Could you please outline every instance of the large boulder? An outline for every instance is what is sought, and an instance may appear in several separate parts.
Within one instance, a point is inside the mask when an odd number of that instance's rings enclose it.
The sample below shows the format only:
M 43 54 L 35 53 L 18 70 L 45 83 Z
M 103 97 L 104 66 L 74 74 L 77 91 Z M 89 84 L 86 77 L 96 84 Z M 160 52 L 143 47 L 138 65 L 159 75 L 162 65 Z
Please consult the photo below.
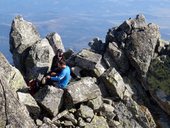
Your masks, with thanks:
M 10 35 L 10 50 L 13 55 L 13 58 L 15 66 L 23 73 L 24 73 L 24 66 L 25 58 L 27 55 L 29 48 L 39 40 L 40 40 L 40 36 L 35 27 L 32 23 L 29 22 L 24 20 L 21 16 L 16 16 L 12 23 Z
M 139 106 L 137 103 L 130 99 L 131 100 L 126 101 L 126 103 L 125 104 L 121 102 L 115 103 L 115 108 L 114 112 L 116 115 L 114 119 L 113 120 L 107 119 L 110 127 L 127 127 L 144 128 L 156 128 L 156 125 L 151 114 L 148 109 L 144 106 Z M 117 121 L 120 123 L 115 123 L 115 121 Z
M 40 89 L 34 96 L 35 100 L 47 111 L 48 111 L 50 115 L 55 116 L 58 114 L 59 110 L 60 109 L 62 105 L 62 100 L 63 102 L 62 98 L 63 94 L 63 90 L 55 87 L 46 85 L 46 86 Z
M 42 39 L 42 40 L 32 46 L 27 57 L 25 61 L 26 74 L 26 78 L 29 80 L 35 78 L 39 77 L 37 78 L 41 79 L 48 70 L 50 70 L 52 61 L 54 56 L 54 52 L 47 39 Z
M 95 84 L 96 80 L 95 78 L 87 77 L 83 77 L 85 78 L 81 78 L 81 80 L 73 82 L 70 83 L 68 88 L 68 92 L 70 95 L 72 99 L 74 104 L 90 100 L 91 99 L 98 98 L 96 97 L 101 96 L 101 92 L 98 86 Z
M 170 62 L 170 57 L 165 55 L 163 56 L 158 57 L 152 61 L 147 75 L 147 80 L 148 86 L 147 86 L 152 96 L 157 102 L 162 109 L 170 115 L 170 82 L 170 66 L 169 68 Z
M 0 127 L 3 128 L 7 127 L 24 128 L 32 128 L 36 127 L 33 121 L 29 115 L 29 114 L 26 108 L 23 104 L 21 104 L 12 90 L 12 87 L 11 89 L 7 80 L 4 76 L 7 74 L 5 73 L 6 74 L 1 73 L 0 78 Z
M 39 117 L 40 113 L 40 108 L 34 98 L 28 93 L 17 92 L 18 96 L 20 102 L 26 106 L 30 114 L 33 118 L 35 118 Z
M 118 71 L 122 73 L 126 73 L 127 70 L 128 72 L 129 66 L 129 61 L 123 50 L 119 48 L 115 42 L 111 42 L 113 43 L 109 43 L 106 49 L 106 52 L 104 54 L 104 59 L 106 63 L 108 66 L 109 67 L 115 67 Z
M 105 69 L 101 62 L 102 56 L 102 55 L 95 53 L 87 49 L 84 49 L 78 53 L 75 59 L 75 61 L 76 65 L 84 69 L 89 70 L 95 72 L 93 73 L 97 75 L 95 76 L 100 76 L 105 70 Z
M 47 38 L 55 53 L 56 53 L 57 49 L 62 49 L 64 53 L 65 51 L 65 50 L 64 46 L 62 42 L 62 40 L 59 34 L 54 32 L 49 34 L 48 34 L 46 38 Z
M 109 31 L 106 37 L 106 43 L 112 42 L 116 42 L 120 48 L 125 50 L 128 57 L 130 61 L 132 66 L 136 69 L 138 73 L 141 77 L 145 77 L 149 67 L 151 60 L 153 57 L 156 45 L 157 44 L 160 37 L 159 28 L 157 25 L 150 23 L 151 24 L 147 24 L 145 21 L 145 17 L 142 15 L 137 15 L 135 19 L 131 19 L 127 20 L 117 28 L 115 28 Z
M 8 84 L 14 93 L 19 90 L 25 90 L 25 89 L 27 90 L 28 88 L 24 80 L 22 75 L 21 74 L 19 70 L 14 67 L 10 65 L 2 53 L 0 53 L 0 73 L 3 74 L 4 74 L 5 80 L 6 78 Z
M 124 99 L 124 97 L 131 97 L 133 93 L 133 92 L 128 84 L 125 84 L 122 77 L 120 75 L 116 70 L 115 68 L 111 68 L 107 70 L 102 76 L 103 81 L 106 87 L 107 87 L 110 94 L 110 95 L 115 96 L 121 99 Z

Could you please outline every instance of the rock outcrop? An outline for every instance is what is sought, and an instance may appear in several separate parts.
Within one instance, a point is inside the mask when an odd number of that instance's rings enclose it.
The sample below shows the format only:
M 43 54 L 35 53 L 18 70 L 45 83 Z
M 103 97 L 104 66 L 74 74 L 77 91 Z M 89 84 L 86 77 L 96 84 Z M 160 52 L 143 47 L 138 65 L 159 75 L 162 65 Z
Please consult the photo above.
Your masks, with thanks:
M 11 88 L 14 93 L 16 93 L 16 91 L 21 90 L 28 90 L 28 88 L 23 78 L 23 77 L 19 71 L 19 70 L 12 66 L 11 66 L 2 53 L 0 53 L 0 72 L 1 76 L 4 76 L 8 84 Z
M 81 79 L 81 80 L 73 82 L 71 82 L 68 88 L 68 92 L 70 95 L 72 99 L 74 104 L 90 100 L 99 97 L 97 96 L 101 96 L 101 92 L 98 86 L 95 84 L 96 80 L 97 79 L 89 77 L 85 77 Z
M 45 73 L 50 70 L 52 61 L 54 56 L 54 52 L 52 48 L 47 39 L 43 39 L 30 47 L 32 48 L 29 51 L 27 58 L 25 58 L 25 66 L 26 74 L 26 78 L 29 80 L 37 78 L 40 80 L 41 80 Z
M 45 110 L 49 112 L 50 115 L 55 116 L 59 113 L 58 112 L 62 105 L 62 101 L 63 91 L 64 90 L 56 88 L 52 86 L 45 86 L 45 87 L 40 89 L 34 96 L 35 100 L 44 108 L 45 108 Z
M 136 19 L 129 19 L 127 20 L 119 26 L 111 29 L 107 33 L 105 42 L 103 42 L 98 38 L 93 39 L 89 44 L 92 49 L 84 49 L 77 53 L 73 53 L 72 51 L 65 53 L 67 60 L 67 64 L 72 67 L 76 79 L 73 78 L 69 84 L 67 90 L 59 89 L 49 85 L 41 86 L 39 90 L 34 96 L 35 100 L 29 95 L 26 97 L 30 97 L 31 101 L 24 100 L 23 96 L 28 95 L 24 92 L 18 92 L 18 98 L 16 91 L 22 90 L 26 85 L 21 75 L 22 74 L 15 76 L 19 71 L 13 67 L 4 59 L 3 55 L 0 54 L 0 69 L 1 77 L 0 90 L 2 90 L 0 101 L 1 99 L 1 107 L 0 125 L 3 127 L 8 126 L 7 119 L 12 120 L 16 115 L 16 118 L 13 122 L 9 123 L 9 126 L 26 127 L 30 123 L 32 128 L 35 126 L 28 114 L 27 108 L 30 115 L 34 118 L 37 126 L 41 128 L 52 127 L 65 127 L 106 128 L 110 127 L 117 128 L 124 128 L 128 127 L 141 128 L 156 128 L 159 121 L 159 127 L 170 126 L 168 122 L 162 121 L 162 117 L 169 117 L 158 107 L 160 106 L 166 113 L 170 114 L 169 97 L 169 55 L 170 43 L 167 42 L 160 39 L 159 27 L 156 25 L 151 23 L 147 24 L 143 15 L 137 15 Z M 27 80 L 33 79 L 37 79 L 41 80 L 42 76 L 50 69 L 52 58 L 59 47 L 65 51 L 61 38 L 57 33 L 52 33 L 47 35 L 46 39 L 40 39 L 39 35 L 33 25 L 20 17 L 16 17 L 13 22 L 10 35 L 10 48 L 13 55 L 15 65 L 22 73 Z M 18 107 L 14 113 L 9 106 L 7 106 L 8 103 Z M 25 124 L 20 124 L 19 118 L 25 117 Z M 14 97 L 9 101 L 8 95 L 14 95 Z M 10 74 L 7 77 L 2 75 L 7 72 Z M 11 116 L 6 113 L 8 110 L 12 112 Z M 9 94 L 7 93 L 5 89 L 9 90 Z M 27 107 L 25 110 L 23 103 Z M 159 105 L 152 101 L 155 100 Z M 36 100 L 39 106 L 38 107 L 35 101 Z M 16 114 L 22 110 L 22 113 Z M 19 87 L 15 87 L 18 83 Z M 3 86 L 7 84 L 7 88 Z M 156 119 L 152 117 L 156 115 Z
M 13 55 L 13 60 L 16 67 L 23 73 L 24 73 L 24 69 L 25 59 L 28 54 L 29 48 L 38 41 L 40 40 L 40 36 L 35 27 L 32 23 L 24 20 L 21 16 L 16 16 L 12 23 L 10 35 L 10 50 Z
M 135 19 L 131 19 L 127 20 L 117 28 L 115 28 L 109 31 L 106 37 L 106 43 L 115 42 L 117 43 L 119 47 L 125 51 L 132 65 L 138 72 L 141 77 L 145 77 L 149 67 L 151 60 L 153 57 L 156 45 L 158 42 L 160 37 L 159 28 L 157 25 L 150 23 L 151 24 L 147 24 L 145 21 L 145 17 L 142 15 L 137 15 Z

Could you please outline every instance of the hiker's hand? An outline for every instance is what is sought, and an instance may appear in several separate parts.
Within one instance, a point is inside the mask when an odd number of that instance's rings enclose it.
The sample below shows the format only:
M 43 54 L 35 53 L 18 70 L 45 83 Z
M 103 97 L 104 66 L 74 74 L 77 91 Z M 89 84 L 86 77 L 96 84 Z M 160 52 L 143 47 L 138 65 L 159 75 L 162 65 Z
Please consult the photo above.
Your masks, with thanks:
M 47 80 L 48 79 L 52 78 L 50 76 L 46 76 Z
M 55 72 L 51 72 L 51 76 L 55 76 L 57 74 Z

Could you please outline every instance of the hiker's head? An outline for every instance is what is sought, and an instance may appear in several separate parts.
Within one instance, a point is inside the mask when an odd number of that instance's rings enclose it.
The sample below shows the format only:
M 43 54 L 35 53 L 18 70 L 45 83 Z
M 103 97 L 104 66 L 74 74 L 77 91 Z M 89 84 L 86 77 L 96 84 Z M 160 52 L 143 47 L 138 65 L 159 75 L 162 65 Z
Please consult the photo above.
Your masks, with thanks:
M 60 68 L 64 68 L 66 66 L 66 62 L 63 60 L 62 60 L 58 62 L 58 67 Z
M 56 54 L 58 58 L 62 58 L 63 56 L 63 50 L 62 49 L 58 49 L 56 53 Z

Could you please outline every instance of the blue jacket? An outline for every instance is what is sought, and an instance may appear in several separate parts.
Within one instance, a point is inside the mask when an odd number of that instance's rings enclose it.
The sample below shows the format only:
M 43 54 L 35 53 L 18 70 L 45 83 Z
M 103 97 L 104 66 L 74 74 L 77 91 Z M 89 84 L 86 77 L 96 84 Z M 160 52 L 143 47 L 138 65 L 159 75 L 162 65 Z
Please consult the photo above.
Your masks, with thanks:
M 57 82 L 58 82 L 59 88 L 64 88 L 62 89 L 67 88 L 69 82 L 71 77 L 70 74 L 70 69 L 67 65 L 64 69 L 62 69 L 60 73 L 58 73 L 60 74 L 54 77 L 51 77 L 51 80 Z

